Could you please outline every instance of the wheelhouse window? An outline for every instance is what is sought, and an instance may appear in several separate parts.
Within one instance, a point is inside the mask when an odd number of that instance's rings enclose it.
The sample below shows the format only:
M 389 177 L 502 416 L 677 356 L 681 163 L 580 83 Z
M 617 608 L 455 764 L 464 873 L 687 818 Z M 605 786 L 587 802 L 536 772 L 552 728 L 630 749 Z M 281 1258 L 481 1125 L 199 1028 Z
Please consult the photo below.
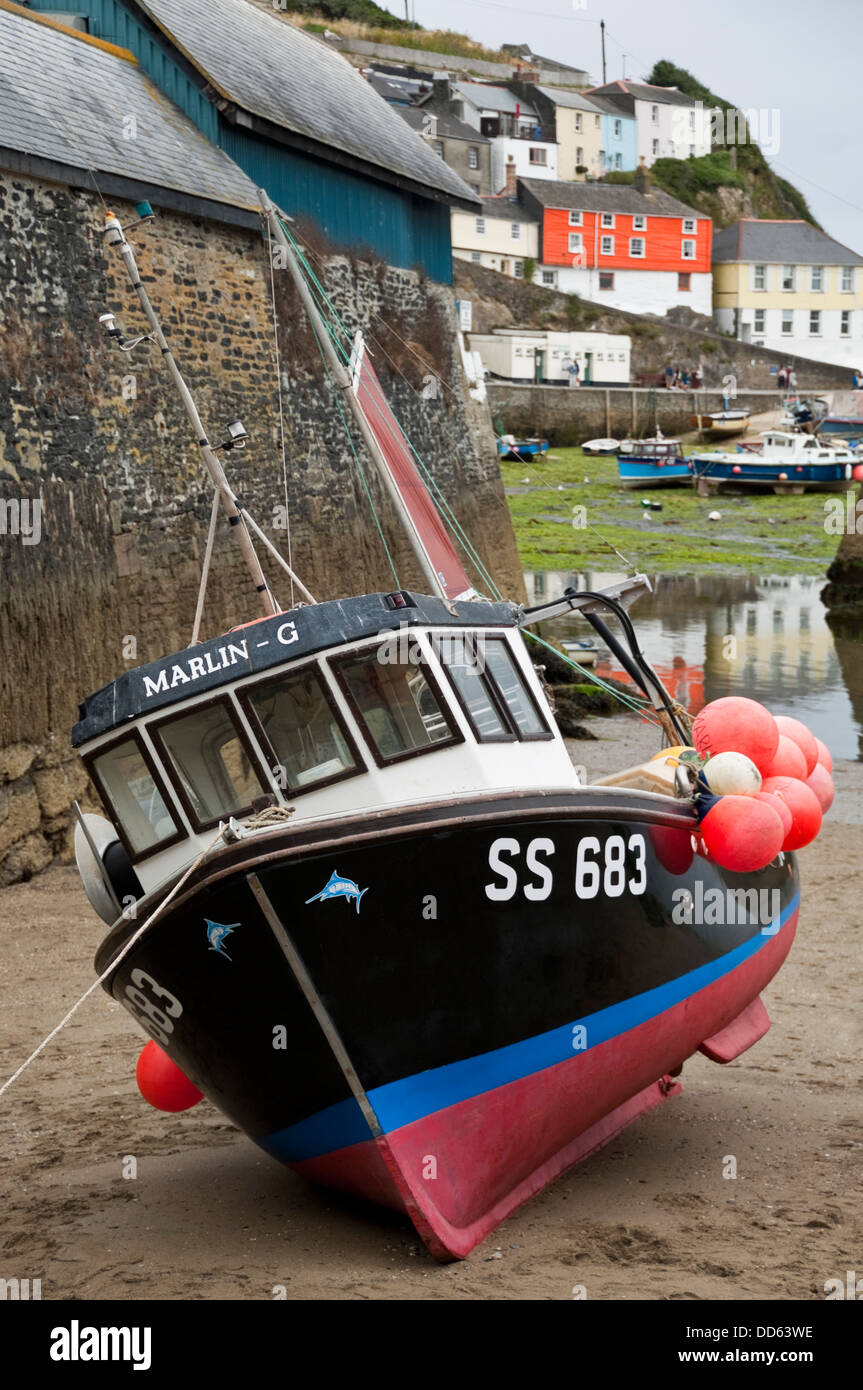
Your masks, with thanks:
M 553 737 L 504 639 L 499 637 L 469 636 L 465 634 L 448 634 L 439 638 L 437 644 L 442 663 L 447 669 L 479 741 L 548 739 Z
M 229 705 L 220 700 L 165 720 L 150 731 L 164 754 L 166 768 L 180 797 L 197 828 L 204 829 L 231 815 L 243 814 L 251 810 L 254 802 L 270 790 L 258 769 L 247 740 L 236 723 Z
M 451 722 L 426 665 L 420 660 L 382 660 L 376 647 L 370 652 L 334 663 L 335 670 L 377 760 L 382 765 L 428 752 L 461 740 Z
M 114 744 L 88 761 L 90 773 L 133 861 L 140 859 L 177 840 L 183 833 L 169 806 L 167 798 L 148 761 L 142 744 L 133 736 Z
M 241 701 L 271 762 L 271 770 L 277 783 L 293 794 L 349 777 L 365 769 L 317 668 L 306 667 L 247 688 L 240 694 Z

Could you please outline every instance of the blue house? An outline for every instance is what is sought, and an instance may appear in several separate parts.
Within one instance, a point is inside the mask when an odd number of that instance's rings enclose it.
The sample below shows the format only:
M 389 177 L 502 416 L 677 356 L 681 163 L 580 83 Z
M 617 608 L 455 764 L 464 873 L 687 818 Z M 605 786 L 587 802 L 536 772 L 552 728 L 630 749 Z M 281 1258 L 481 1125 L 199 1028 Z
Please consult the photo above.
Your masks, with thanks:
M 316 222 L 334 246 L 368 248 L 392 265 L 421 268 L 432 280 L 451 282 L 450 208 L 454 205 L 472 210 L 479 205 L 475 194 L 389 106 L 337 51 L 278 16 L 241 0 L 30 0 L 30 10 L 69 16 L 69 25 L 130 51 L 157 86 L 268 195 L 291 216 Z
M 625 112 L 601 95 L 591 92 L 589 95 L 591 103 L 600 110 L 606 172 L 635 170 L 638 164 L 636 130 L 636 120 L 634 116 Z

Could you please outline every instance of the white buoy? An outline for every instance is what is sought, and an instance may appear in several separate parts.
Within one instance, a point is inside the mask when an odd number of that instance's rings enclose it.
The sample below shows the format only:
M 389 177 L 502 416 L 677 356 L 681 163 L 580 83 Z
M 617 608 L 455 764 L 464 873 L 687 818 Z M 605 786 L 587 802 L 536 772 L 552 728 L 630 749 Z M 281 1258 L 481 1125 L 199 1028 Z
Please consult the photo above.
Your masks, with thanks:
M 762 780 L 760 772 L 752 760 L 744 754 L 732 751 L 724 751 L 710 758 L 703 769 L 703 775 L 711 790 L 718 795 L 753 795 L 761 790 Z
M 708 515 L 708 519 L 712 521 L 716 521 L 721 520 L 722 515 L 719 511 L 713 510 Z

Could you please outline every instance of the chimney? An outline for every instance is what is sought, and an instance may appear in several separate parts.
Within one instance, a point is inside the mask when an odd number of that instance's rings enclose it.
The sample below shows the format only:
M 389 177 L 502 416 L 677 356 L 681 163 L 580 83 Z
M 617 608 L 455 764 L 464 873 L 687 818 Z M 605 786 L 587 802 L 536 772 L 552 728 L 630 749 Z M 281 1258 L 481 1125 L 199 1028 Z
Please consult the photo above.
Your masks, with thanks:
M 435 71 L 433 75 L 433 100 L 442 103 L 447 103 L 450 99 L 451 94 L 450 89 L 449 72 L 445 69 L 441 71 Z
M 634 175 L 634 186 L 637 191 L 644 196 L 651 197 L 651 183 L 650 176 L 643 154 Z
M 505 172 L 505 182 L 502 196 L 508 198 L 515 199 L 517 195 L 516 182 L 516 167 L 513 156 L 511 153 L 508 157 Z

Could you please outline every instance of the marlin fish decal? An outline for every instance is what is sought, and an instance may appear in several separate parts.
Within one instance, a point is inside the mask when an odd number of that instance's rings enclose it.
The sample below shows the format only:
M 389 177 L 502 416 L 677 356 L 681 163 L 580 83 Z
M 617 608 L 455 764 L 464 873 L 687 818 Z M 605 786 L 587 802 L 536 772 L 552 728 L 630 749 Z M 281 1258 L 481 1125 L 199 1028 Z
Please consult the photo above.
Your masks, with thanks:
M 209 919 L 205 919 L 207 930 L 207 938 L 210 944 L 208 948 L 230 960 L 232 959 L 224 948 L 223 943 L 226 937 L 242 924 L 238 923 L 227 925 L 220 924 Z
M 368 889 L 360 889 L 354 881 L 341 877 L 334 871 L 331 875 L 330 879 L 321 892 L 306 900 L 307 904 L 341 897 L 349 901 L 355 898 L 357 914 L 359 911 L 361 898 Z

